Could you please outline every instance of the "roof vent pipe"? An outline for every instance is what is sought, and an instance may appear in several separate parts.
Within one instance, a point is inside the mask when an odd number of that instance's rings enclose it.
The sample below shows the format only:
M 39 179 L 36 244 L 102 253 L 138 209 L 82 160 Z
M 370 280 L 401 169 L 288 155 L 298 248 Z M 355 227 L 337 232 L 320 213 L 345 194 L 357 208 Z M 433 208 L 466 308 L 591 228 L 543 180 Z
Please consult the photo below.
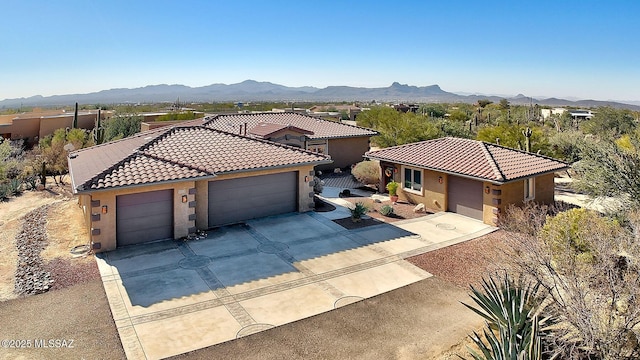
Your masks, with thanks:
M 247 133 L 247 122 L 245 122 L 244 125 L 244 134 L 246 137 Z

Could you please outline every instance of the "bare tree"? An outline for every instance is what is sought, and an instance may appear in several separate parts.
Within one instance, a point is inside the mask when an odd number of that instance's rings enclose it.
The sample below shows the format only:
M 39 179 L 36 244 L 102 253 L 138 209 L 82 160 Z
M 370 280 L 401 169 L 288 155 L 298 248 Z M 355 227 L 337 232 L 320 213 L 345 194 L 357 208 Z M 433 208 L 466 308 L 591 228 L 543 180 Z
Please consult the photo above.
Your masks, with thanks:
M 527 277 L 539 283 L 546 291 L 546 314 L 556 318 L 558 325 L 553 329 L 552 346 L 562 354 L 561 358 L 586 358 L 590 356 L 605 359 L 636 359 L 640 357 L 640 236 L 640 214 L 634 213 L 629 215 L 622 227 L 620 222 L 583 209 L 570 210 L 555 217 L 547 215 L 554 209 L 531 205 L 524 208 L 510 208 L 503 220 L 503 228 L 508 231 L 509 257 L 510 269 L 517 275 Z

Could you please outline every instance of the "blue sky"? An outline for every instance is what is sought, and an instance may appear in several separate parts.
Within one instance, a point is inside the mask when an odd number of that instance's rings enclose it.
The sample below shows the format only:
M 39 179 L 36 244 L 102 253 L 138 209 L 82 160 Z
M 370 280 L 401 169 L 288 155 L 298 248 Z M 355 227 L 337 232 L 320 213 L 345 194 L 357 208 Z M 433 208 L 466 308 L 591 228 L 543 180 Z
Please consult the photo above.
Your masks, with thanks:
M 202 86 L 214 83 L 236 83 L 248 79 L 294 86 L 324 87 L 334 85 L 385 87 L 394 82 L 419 86 L 438 84 L 444 91 L 488 94 L 569 97 L 604 100 L 640 100 L 640 36 L 640 1 L 395 1 L 212 1 L 60 0 L 54 1 L 4 0 L 0 25 L 0 99 L 44 95 L 82 93 L 114 88 L 133 87 L 164 83 Z

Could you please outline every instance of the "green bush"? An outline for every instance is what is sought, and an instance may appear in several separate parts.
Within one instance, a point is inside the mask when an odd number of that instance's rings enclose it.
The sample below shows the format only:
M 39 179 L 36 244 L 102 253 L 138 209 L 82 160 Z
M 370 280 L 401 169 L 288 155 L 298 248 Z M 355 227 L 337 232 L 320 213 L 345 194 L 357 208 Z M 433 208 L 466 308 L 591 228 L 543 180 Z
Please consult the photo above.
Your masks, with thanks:
M 3 184 L 0 184 L 0 201 L 6 201 L 9 197 L 9 190 L 7 186 Z
M 321 194 L 323 190 L 324 184 L 324 183 L 319 177 L 315 176 L 314 175 L 313 183 L 314 181 L 313 190 L 316 195 L 317 195 Z
M 389 216 L 394 214 L 394 210 L 392 206 L 389 205 L 385 205 L 380 208 L 380 213 L 385 216 Z
M 10 179 L 6 186 L 8 194 L 8 195 L 13 196 L 14 196 L 18 195 L 22 193 L 22 182 L 18 179 Z
M 380 180 L 380 167 L 378 162 L 372 161 L 364 161 L 356 164 L 353 168 L 351 173 L 355 178 L 358 181 L 366 185 L 371 184 L 378 184 Z
M 350 209 L 352 221 L 357 222 L 361 220 L 362 216 L 366 214 L 368 210 L 367 206 L 363 203 L 361 202 L 357 202 L 354 207 L 354 208 Z

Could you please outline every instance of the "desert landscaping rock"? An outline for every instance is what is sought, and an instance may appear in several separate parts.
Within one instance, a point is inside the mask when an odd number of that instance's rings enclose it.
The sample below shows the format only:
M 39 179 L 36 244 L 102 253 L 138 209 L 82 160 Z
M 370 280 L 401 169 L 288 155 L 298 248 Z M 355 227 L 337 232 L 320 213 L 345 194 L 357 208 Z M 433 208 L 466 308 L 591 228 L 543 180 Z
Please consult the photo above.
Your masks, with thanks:
M 18 252 L 17 266 L 15 280 L 15 292 L 20 295 L 28 295 L 39 294 L 48 291 L 53 281 L 50 272 L 46 271 L 46 267 L 40 253 L 47 245 L 46 218 L 49 205 L 44 205 L 28 213 L 24 216 L 24 220 L 21 231 L 16 236 L 16 245 Z

